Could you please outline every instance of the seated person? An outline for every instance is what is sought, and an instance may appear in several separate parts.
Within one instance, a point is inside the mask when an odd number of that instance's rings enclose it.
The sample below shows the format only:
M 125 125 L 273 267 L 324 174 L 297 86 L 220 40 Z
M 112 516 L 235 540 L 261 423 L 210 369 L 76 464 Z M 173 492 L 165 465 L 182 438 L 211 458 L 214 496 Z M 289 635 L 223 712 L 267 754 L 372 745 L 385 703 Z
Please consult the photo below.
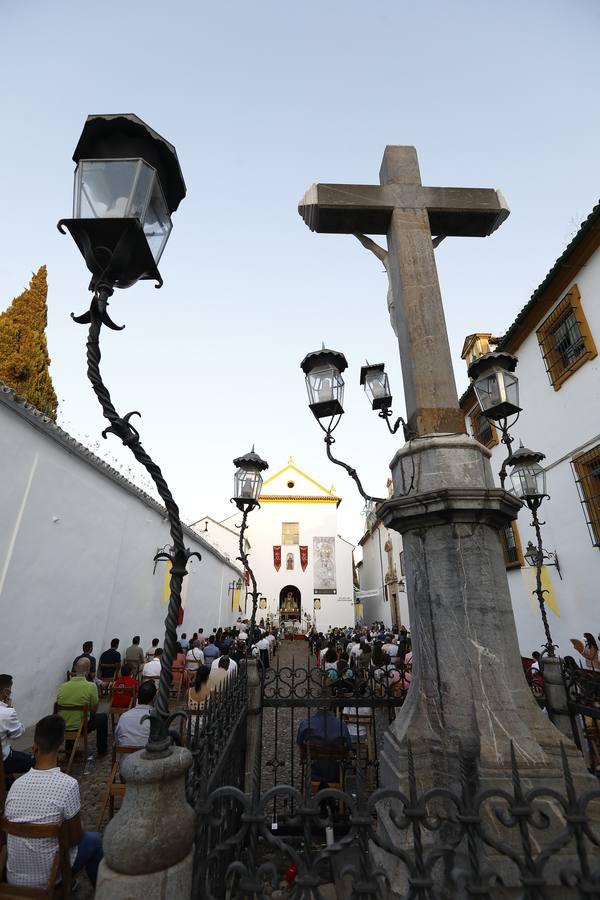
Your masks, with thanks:
M 217 660 L 217 666 L 213 664 L 210 668 L 209 682 L 208 683 L 211 691 L 215 691 L 225 686 L 225 684 L 228 679 L 233 673 L 231 669 L 232 662 L 227 654 Z
M 154 658 L 156 650 L 159 645 L 159 638 L 153 638 L 151 646 L 146 653 L 146 661 L 150 661 Z
M 76 664 L 74 677 L 60 686 L 57 695 L 57 704 L 67 706 L 88 704 L 88 717 L 87 728 L 88 732 L 96 731 L 97 752 L 99 756 L 106 754 L 107 750 L 108 730 L 107 714 L 97 712 L 99 700 L 97 687 L 94 683 L 87 680 L 90 670 L 89 660 L 82 656 Z M 71 731 L 78 729 L 81 719 L 81 713 L 77 710 L 66 710 L 60 714 L 65 721 L 66 729 Z
M 229 651 L 225 650 L 222 655 L 214 660 L 211 665 L 213 669 L 218 667 L 223 659 L 227 658 L 230 662 L 228 669 L 229 674 L 234 674 L 237 670 L 238 666 L 236 661 L 230 656 Z
M 157 647 L 153 658 L 143 666 L 142 677 L 153 677 L 160 676 L 161 670 L 161 657 L 163 653 L 162 648 Z
M 92 655 L 93 647 L 93 641 L 85 641 L 82 646 L 82 653 L 77 656 L 73 661 L 71 669 L 71 672 L 74 672 L 77 664 L 80 659 L 84 658 L 88 659 L 90 663 L 89 673 L 89 677 L 92 681 L 96 679 L 96 658 Z
M 120 676 L 113 682 L 113 689 L 111 705 L 113 709 L 127 709 L 138 684 L 137 679 L 133 676 L 130 665 L 127 662 L 122 665 Z
M 125 651 L 125 661 L 131 665 L 133 673 L 136 674 L 143 665 L 145 660 L 143 650 L 140 644 L 140 636 L 133 636 L 132 643 Z
M 30 753 L 15 750 L 11 747 L 9 742 L 23 736 L 25 728 L 19 720 L 13 707 L 11 698 L 13 681 L 12 675 L 0 674 L 0 739 L 5 776 L 10 776 L 14 774 L 27 772 L 33 764 L 33 758 Z
M 330 710 L 323 708 L 316 709 L 314 713 L 299 723 L 296 739 L 296 743 L 304 752 L 308 743 L 312 747 L 325 747 L 332 748 L 339 747 L 340 751 L 352 749 L 352 740 L 346 723 L 335 715 L 336 707 L 334 703 Z M 339 766 L 335 759 L 317 759 L 312 762 L 311 778 L 320 782 L 319 789 L 323 788 L 330 782 L 339 782 Z
M 80 813 L 80 795 L 77 780 L 59 770 L 58 752 L 64 738 L 65 722 L 61 716 L 46 716 L 36 724 L 33 749 L 35 760 L 35 767 L 17 780 L 8 792 L 4 812 L 5 817 L 12 822 L 43 824 L 66 822 L 70 849 L 70 860 L 74 874 L 84 868 L 93 886 L 96 882 L 98 867 L 103 855 L 100 833 L 83 831 Z M 44 888 L 47 883 L 58 843 L 55 838 L 32 840 L 7 835 L 7 880 L 9 884 L 33 888 Z
M 197 641 L 193 641 L 185 657 L 185 664 L 187 672 L 196 672 L 200 666 L 204 664 L 204 655 L 202 650 L 201 650 Z
M 208 639 L 208 643 L 206 643 L 203 650 L 204 658 L 206 664 L 212 664 L 214 659 L 220 656 L 220 652 L 215 642 L 215 638 L 212 634 Z
M 118 651 L 119 641 L 118 637 L 111 640 L 110 648 L 104 651 L 101 655 L 99 661 L 99 678 L 114 678 L 118 672 L 121 662 L 121 653 Z
M 144 747 L 148 740 L 150 729 L 150 720 L 142 721 L 143 716 L 147 715 L 153 706 L 157 691 L 156 684 L 150 680 L 142 683 L 139 689 L 137 703 L 134 708 L 128 710 L 121 715 L 115 730 L 115 743 L 119 746 L 131 746 Z

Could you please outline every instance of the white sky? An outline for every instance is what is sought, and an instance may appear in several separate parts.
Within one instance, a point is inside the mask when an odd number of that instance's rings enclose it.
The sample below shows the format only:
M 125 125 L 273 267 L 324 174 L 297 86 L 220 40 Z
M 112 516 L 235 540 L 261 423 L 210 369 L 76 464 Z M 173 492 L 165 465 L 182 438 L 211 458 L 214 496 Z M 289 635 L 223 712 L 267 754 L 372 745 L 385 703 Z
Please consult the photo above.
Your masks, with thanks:
M 49 345 L 61 425 L 93 446 L 105 424 L 84 375 L 85 331 L 68 317 L 88 307 L 88 273 L 71 238 L 59 236 L 55 222 L 71 213 L 73 150 L 88 112 L 135 112 L 176 146 L 188 188 L 160 266 L 165 286 L 158 292 L 148 282 L 114 295 L 110 314 L 126 331 L 104 335 L 104 373 L 119 411 L 140 410 L 143 443 L 163 468 L 186 520 L 229 514 L 234 457 L 253 445 L 278 470 L 292 454 L 298 466 L 341 493 L 340 530 L 354 542 L 360 537 L 362 502 L 344 472 L 327 463 L 320 430 L 307 408 L 300 359 L 322 342 L 347 354 L 346 416 L 336 434 L 335 452 L 357 468 L 368 491 L 384 493 L 389 464 L 398 443 L 368 406 L 357 381 L 363 360 L 386 361 L 399 414 L 403 412 L 399 357 L 386 309 L 387 283 L 381 265 L 350 236 L 312 235 L 297 214 L 296 204 L 306 188 L 315 181 L 375 183 L 386 143 L 416 144 L 424 184 L 495 187 L 503 191 L 513 213 L 497 234 L 485 240 L 449 239 L 436 252 L 459 391 L 467 384 L 459 349 L 467 332 L 505 330 L 599 198 L 599 120 L 597 59 L 600 33 L 600 8 L 596 0 L 454 0 L 370 0 L 236 0 L 232 2 L 109 0 L 99 3 L 0 0 L 0 73 L 3 137 L 0 146 L 3 212 L 0 222 L 0 309 L 27 285 L 31 272 L 46 262 L 49 273 Z M 134 467 L 115 440 L 107 450 Z

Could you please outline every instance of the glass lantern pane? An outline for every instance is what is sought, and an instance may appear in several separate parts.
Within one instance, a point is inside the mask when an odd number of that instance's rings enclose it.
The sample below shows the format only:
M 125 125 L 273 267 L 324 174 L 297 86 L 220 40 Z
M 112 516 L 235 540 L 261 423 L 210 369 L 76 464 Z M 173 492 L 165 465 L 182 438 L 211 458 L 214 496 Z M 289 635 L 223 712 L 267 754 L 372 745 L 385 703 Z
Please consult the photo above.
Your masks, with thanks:
M 343 394 L 344 382 L 338 370 L 332 367 L 323 367 L 311 371 L 307 377 L 307 382 L 310 404 L 331 402 L 337 399 L 341 404 L 343 399 Z
M 504 380 L 505 400 L 517 408 L 519 404 L 519 382 L 517 377 L 513 374 L 508 372 L 504 372 Z
M 502 402 L 501 392 L 496 373 L 494 372 L 480 378 L 476 381 L 474 386 L 481 408 L 484 412 Z
M 144 219 L 143 229 L 155 262 L 158 263 L 166 242 L 169 236 L 172 226 L 171 220 L 158 178 L 154 177 L 151 198 Z
M 377 400 L 389 396 L 389 383 L 387 374 L 382 371 L 376 371 L 368 375 L 365 382 L 365 388 L 367 393 L 371 400 Z
M 139 160 L 81 160 L 76 171 L 76 187 L 74 201 L 74 218 L 123 218 L 129 215 L 130 200 L 135 185 L 139 167 Z
M 260 494 L 263 480 L 259 472 L 255 470 L 238 469 L 235 474 L 234 481 L 234 485 L 235 497 L 244 500 L 257 500 Z
M 142 160 L 139 160 L 135 183 L 133 188 L 129 206 L 127 213 L 127 217 L 135 217 L 143 220 L 149 199 L 153 181 L 156 175 L 155 170 Z

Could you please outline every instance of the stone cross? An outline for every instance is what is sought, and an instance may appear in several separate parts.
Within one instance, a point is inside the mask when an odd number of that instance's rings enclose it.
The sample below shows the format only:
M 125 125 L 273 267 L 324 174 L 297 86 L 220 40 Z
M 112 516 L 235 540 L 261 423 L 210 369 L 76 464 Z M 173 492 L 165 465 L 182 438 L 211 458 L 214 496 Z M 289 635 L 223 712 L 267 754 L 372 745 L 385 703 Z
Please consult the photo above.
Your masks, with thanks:
M 464 418 L 459 406 L 431 237 L 458 236 L 480 237 L 490 235 L 506 219 L 509 211 L 501 194 L 492 189 L 422 187 L 416 149 L 410 146 L 386 146 L 380 171 L 380 185 L 355 185 L 315 184 L 308 190 L 299 206 L 299 213 L 311 230 L 324 233 L 386 234 L 388 246 L 387 269 L 394 301 L 394 312 L 400 351 L 409 430 L 415 435 L 465 432 Z

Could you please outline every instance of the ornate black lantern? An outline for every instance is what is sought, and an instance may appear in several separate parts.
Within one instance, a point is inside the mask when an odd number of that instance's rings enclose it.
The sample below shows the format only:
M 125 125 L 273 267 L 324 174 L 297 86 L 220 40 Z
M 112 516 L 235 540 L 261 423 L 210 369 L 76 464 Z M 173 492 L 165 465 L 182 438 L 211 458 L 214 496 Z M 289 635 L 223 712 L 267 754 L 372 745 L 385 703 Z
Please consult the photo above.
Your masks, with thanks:
M 233 462 L 237 469 L 234 478 L 234 501 L 240 510 L 255 506 L 259 499 L 263 481 L 261 472 L 268 468 L 268 463 L 256 454 L 253 447 L 251 452 L 237 458 Z
M 308 354 L 301 363 L 301 367 L 304 372 L 310 408 L 317 419 L 332 417 L 343 414 L 344 381 L 341 373 L 346 369 L 348 364 L 345 357 L 342 353 L 326 349 L 323 344 L 322 349 Z
M 544 497 L 548 496 L 546 492 L 546 473 L 540 464 L 541 460 L 545 458 L 545 454 L 530 450 L 522 445 L 510 458 L 509 463 L 512 468 L 510 475 L 512 486 L 512 493 L 527 504 L 539 506 Z
M 370 403 L 373 410 L 379 410 L 391 408 L 392 400 L 388 377 L 384 370 L 384 364 L 367 364 L 361 368 L 360 377 L 360 385 L 364 387 L 365 393 Z
M 89 115 L 72 158 L 76 163 L 72 219 L 64 219 L 59 222 L 59 229 L 67 228 L 75 241 L 92 275 L 92 287 L 107 283 L 110 287 L 128 288 L 139 280 L 152 279 L 163 284 L 157 266 L 172 229 L 171 216 L 185 195 L 186 189 L 175 148 L 134 114 Z
M 468 371 L 469 377 L 474 379 L 474 388 L 480 408 L 485 416 L 489 419 L 496 420 L 505 419 L 520 412 L 518 378 L 513 374 L 518 361 L 516 357 L 511 354 L 500 351 L 486 353 L 476 359 L 470 366 Z

